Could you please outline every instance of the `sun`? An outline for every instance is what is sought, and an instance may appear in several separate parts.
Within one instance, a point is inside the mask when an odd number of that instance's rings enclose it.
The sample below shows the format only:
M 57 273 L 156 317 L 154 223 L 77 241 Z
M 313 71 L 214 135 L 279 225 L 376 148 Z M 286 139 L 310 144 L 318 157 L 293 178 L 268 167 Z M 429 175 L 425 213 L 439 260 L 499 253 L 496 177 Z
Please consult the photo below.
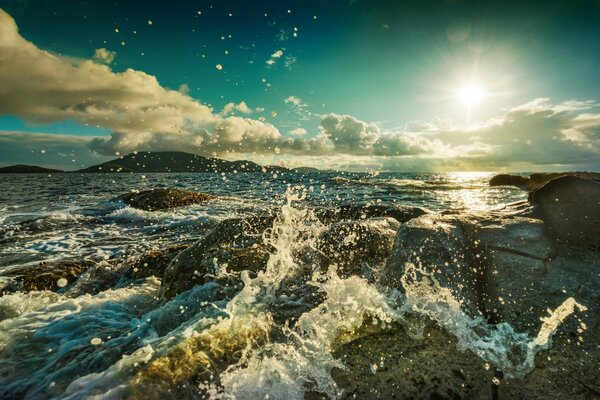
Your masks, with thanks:
M 485 96 L 485 91 L 483 87 L 479 84 L 475 83 L 469 83 L 465 84 L 458 89 L 456 95 L 459 100 L 468 106 L 472 107 L 482 102 Z

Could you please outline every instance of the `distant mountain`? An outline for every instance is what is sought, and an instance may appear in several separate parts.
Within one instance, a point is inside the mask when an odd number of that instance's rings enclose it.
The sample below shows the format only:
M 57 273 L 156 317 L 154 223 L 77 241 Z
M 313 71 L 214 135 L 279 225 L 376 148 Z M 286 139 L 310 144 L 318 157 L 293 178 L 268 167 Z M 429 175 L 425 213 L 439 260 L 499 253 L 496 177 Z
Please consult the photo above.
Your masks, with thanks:
M 292 171 L 298 173 L 326 173 L 337 172 L 335 171 L 330 169 L 326 170 L 322 170 L 317 168 L 311 167 L 298 167 L 296 168 L 292 168 Z
M 65 171 L 54 169 L 45 168 L 37 166 L 24 165 L 18 164 L 20 165 L 14 165 L 0 168 L 0 173 L 62 173 Z
M 214 158 L 210 158 L 183 152 L 135 152 L 121 157 L 102 164 L 92 166 L 74 172 L 87 173 L 134 172 L 232 172 L 270 172 L 268 173 L 290 171 L 286 168 L 277 166 L 261 166 L 253 162 L 244 160 L 238 161 L 230 161 Z

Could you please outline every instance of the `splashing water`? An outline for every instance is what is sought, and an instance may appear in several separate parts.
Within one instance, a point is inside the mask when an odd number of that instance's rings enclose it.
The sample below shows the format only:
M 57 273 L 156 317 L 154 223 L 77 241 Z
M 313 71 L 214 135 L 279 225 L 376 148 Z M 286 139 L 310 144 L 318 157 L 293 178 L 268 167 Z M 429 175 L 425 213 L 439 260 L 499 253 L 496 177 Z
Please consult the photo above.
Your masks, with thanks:
M 407 313 L 411 311 L 431 319 L 458 339 L 458 347 L 462 350 L 470 350 L 485 361 L 490 362 L 508 378 L 521 378 L 533 370 L 536 353 L 542 350 L 548 349 L 551 344 L 550 338 L 563 321 L 577 310 L 586 311 L 586 307 L 578 303 L 572 298 L 568 298 L 554 311 L 549 310 L 549 317 L 542 318 L 543 324 L 536 338 L 532 339 L 528 334 L 515 332 L 514 328 L 509 324 L 504 322 L 494 325 L 488 324 L 480 317 L 472 318 L 463 311 L 459 302 L 448 288 L 442 287 L 433 275 L 420 269 L 413 264 L 407 263 L 405 267 L 405 275 L 400 279 L 406 295 L 405 302 L 402 307 Z
M 0 336 L 4 349 L 13 353 L 22 349 L 42 356 L 24 357 L 22 363 L 12 356 L 11 362 L 23 371 L 34 360 L 41 367 L 29 378 L 21 375 L 16 385 L 35 387 L 34 393 L 42 393 L 45 387 L 48 394 L 73 399 L 96 396 L 104 398 L 143 397 L 149 394 L 164 393 L 167 399 L 175 395 L 167 394 L 172 389 L 201 375 L 200 383 L 189 388 L 195 396 L 200 392 L 214 399 L 303 399 L 308 391 L 315 391 L 334 399 L 343 394 L 330 373 L 335 368 L 345 368 L 333 355 L 336 346 L 354 338 L 365 324 L 375 323 L 383 327 L 393 322 L 405 323 L 405 315 L 409 313 L 431 319 L 457 338 L 459 349 L 471 351 L 509 377 L 523 377 L 533 369 L 536 353 L 551 346 L 551 338 L 562 322 L 577 310 L 584 311 L 584 306 L 569 298 L 546 318 L 536 338 L 517 332 L 507 323 L 490 325 L 480 318 L 469 317 L 462 309 L 459 301 L 431 275 L 409 263 L 401 280 L 403 295 L 396 291 L 386 292 L 359 276 L 341 278 L 332 264 L 325 273 L 316 264 L 311 264 L 309 255 L 325 228 L 308 209 L 296 206 L 306 197 L 300 187 L 286 190 L 286 200 L 272 226 L 263 236 L 264 245 L 271 250 L 265 269 L 252 278 L 247 271 L 241 273 L 243 288 L 236 293 L 236 287 L 224 288 L 213 282 L 197 286 L 155 309 L 158 281 L 149 279 L 142 287 L 119 289 L 72 299 L 48 292 L 4 296 L 0 300 L 0 311 L 6 318 L 0 325 L 0 332 L 16 329 L 15 337 Z M 69 370 L 42 366 L 48 356 L 57 364 L 73 350 L 83 346 L 90 349 L 73 362 L 96 362 L 110 352 L 127 355 L 118 360 L 109 356 L 110 363 L 100 372 L 91 371 L 70 383 L 66 380 Z M 289 289 L 310 307 L 306 311 L 282 324 L 275 322 L 277 309 L 290 303 Z M 65 327 L 81 323 L 81 319 L 98 321 L 91 332 L 73 332 L 67 345 L 58 341 Z M 24 338 L 37 330 L 40 341 L 27 345 Z M 312 287 L 320 296 L 301 296 L 306 287 Z M 96 347 L 89 343 L 96 338 L 103 339 Z M 50 348 L 55 354 L 46 355 Z

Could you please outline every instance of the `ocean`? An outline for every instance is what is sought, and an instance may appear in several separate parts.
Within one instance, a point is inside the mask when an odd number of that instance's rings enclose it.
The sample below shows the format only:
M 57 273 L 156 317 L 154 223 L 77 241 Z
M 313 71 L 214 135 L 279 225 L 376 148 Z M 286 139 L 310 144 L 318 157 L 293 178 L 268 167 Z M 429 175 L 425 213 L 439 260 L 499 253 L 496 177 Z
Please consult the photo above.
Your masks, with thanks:
M 289 173 L 278 174 L 229 173 L 225 174 L 182 173 L 114 174 L 0 174 L 0 285 L 8 286 L 16 271 L 30 270 L 42 276 L 48 266 L 67 263 L 86 266 L 79 275 L 61 281 L 52 290 L 6 291 L 0 298 L 0 398 L 185 398 L 272 399 L 343 398 L 348 394 L 336 381 L 333 371 L 345 369 L 348 358 L 338 358 L 337 347 L 355 337 L 368 336 L 372 325 L 382 330 L 408 320 L 404 295 L 383 289 L 376 276 L 384 261 L 375 257 L 361 261 L 361 269 L 338 272 L 334 266 L 321 271 L 312 267 L 316 240 L 332 223 L 314 216 L 343 205 L 412 206 L 434 213 L 495 212 L 527 199 L 526 191 L 509 187 L 489 187 L 489 173 Z M 161 290 L 161 277 L 137 272 L 148 265 L 136 263 L 142 255 L 193 244 L 206 237 L 216 226 L 226 220 L 260 218 L 276 216 L 254 247 L 260 246 L 266 256 L 263 270 L 244 271 L 244 266 L 232 271 L 214 255 L 214 270 L 188 289 L 166 298 Z M 144 211 L 130 207 L 114 198 L 129 191 L 165 187 L 199 191 L 217 196 L 215 201 L 163 211 Z M 428 310 L 420 317 L 437 321 L 460 346 L 470 346 L 484 364 L 511 374 L 510 369 L 471 339 L 474 330 L 483 335 L 488 326 L 460 315 Z M 373 226 L 393 239 L 398 222 L 372 219 Z M 385 354 L 370 363 L 368 374 L 375 376 L 384 364 Z M 333 247 L 352 238 L 353 231 L 333 236 Z M 410 322 L 418 338 L 424 324 Z M 529 338 L 512 333 L 511 340 L 525 343 Z M 342 262 L 354 254 L 335 254 Z M 358 221 L 371 221 L 369 215 L 358 215 Z

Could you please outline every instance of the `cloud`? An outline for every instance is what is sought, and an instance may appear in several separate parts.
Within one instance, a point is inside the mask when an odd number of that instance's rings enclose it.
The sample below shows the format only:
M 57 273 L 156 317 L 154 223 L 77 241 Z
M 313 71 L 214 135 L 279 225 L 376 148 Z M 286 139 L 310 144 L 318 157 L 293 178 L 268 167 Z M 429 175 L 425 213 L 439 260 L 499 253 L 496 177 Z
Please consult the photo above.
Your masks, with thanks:
M 333 142 L 333 146 L 336 152 L 348 154 L 369 154 L 373 151 L 373 146 L 381 136 L 380 128 L 375 125 L 366 123 L 348 115 L 327 114 L 321 120 L 322 132 Z
M 297 135 L 295 136 L 305 135 L 308 133 L 307 130 L 301 127 L 299 127 L 294 129 L 293 129 L 290 131 L 289 132 L 290 135 Z
M 281 50 L 277 50 L 271 54 L 271 56 L 267 59 L 265 63 L 269 66 L 272 66 L 283 56 L 284 52 L 285 49 L 279 49 Z
M 303 100 L 297 96 L 291 95 L 283 100 L 285 104 L 289 106 L 294 113 L 296 113 L 297 117 L 302 120 L 307 120 L 314 115 L 308 109 L 309 105 L 303 102 Z
M 228 115 L 233 113 L 237 111 L 244 114 L 248 114 L 252 113 L 252 109 L 247 106 L 246 102 L 242 101 L 238 104 L 236 104 L 232 102 L 226 104 L 223 108 L 221 112 L 222 115 Z
M 25 163 L 60 169 L 78 169 L 110 159 L 90 152 L 89 143 L 93 137 L 40 133 L 5 131 L 0 131 L 0 166 Z
M 96 62 L 104 64 L 108 64 L 107 65 L 112 63 L 116 57 L 116 52 L 114 51 L 110 51 L 105 48 L 100 48 L 95 50 L 93 58 Z
M 302 101 L 299 97 L 295 96 L 288 96 L 288 97 L 284 99 L 284 103 L 289 104 L 291 104 L 297 107 L 302 106 Z
M 123 153 L 139 149 L 170 150 L 192 148 L 201 153 L 209 153 L 213 151 L 244 151 L 256 149 L 256 143 L 267 142 L 280 135 L 275 127 L 258 121 L 228 117 L 214 113 L 211 108 L 195 100 L 187 94 L 187 85 L 182 85 L 181 90 L 171 90 L 161 86 L 156 78 L 141 71 L 129 69 L 119 73 L 114 72 L 106 65 L 89 60 L 75 60 L 44 51 L 20 36 L 14 19 L 0 8 L 0 114 L 13 115 L 32 123 L 42 124 L 68 120 L 72 120 L 81 124 L 101 127 L 114 132 L 109 140 L 98 138 L 91 142 L 92 149 L 105 154 L 112 154 L 116 151 Z M 229 137 L 240 137 L 249 142 L 236 143 L 235 148 L 229 143 L 218 144 L 219 140 Z M 244 102 L 232 108 L 242 112 L 248 111 Z M 240 129 L 240 132 L 227 132 L 228 129 Z
M 273 156 L 281 159 L 316 160 L 317 165 L 355 165 L 357 169 L 375 166 L 393 170 L 505 169 L 572 168 L 600 168 L 600 114 L 596 102 L 573 100 L 554 104 L 548 98 L 540 98 L 516 107 L 476 127 L 459 127 L 448 121 L 414 121 L 401 128 L 391 129 L 345 114 L 328 114 L 321 116 L 319 130 L 311 133 L 297 129 L 290 132 L 291 137 L 284 137 L 274 125 L 232 113 L 248 114 L 251 110 L 245 102 L 227 104 L 219 114 L 188 95 L 187 84 L 174 91 L 163 87 L 154 76 L 132 69 L 116 73 L 107 64 L 61 56 L 40 49 L 20 35 L 13 18 L 0 9 L 0 114 L 17 116 L 31 123 L 50 123 L 67 120 L 111 130 L 111 136 L 90 138 L 3 132 L 2 161 L 28 156 L 42 150 L 41 146 L 57 146 L 51 154 L 75 154 L 68 150 L 76 147 L 77 160 L 84 159 L 84 145 L 103 155 L 125 154 L 135 150 L 179 150 L 235 158 L 266 159 Z M 301 119 L 314 116 L 299 96 L 289 96 L 283 100 Z M 284 58 L 283 49 L 273 53 L 271 59 L 280 60 Z M 85 160 L 92 160 L 88 150 Z

